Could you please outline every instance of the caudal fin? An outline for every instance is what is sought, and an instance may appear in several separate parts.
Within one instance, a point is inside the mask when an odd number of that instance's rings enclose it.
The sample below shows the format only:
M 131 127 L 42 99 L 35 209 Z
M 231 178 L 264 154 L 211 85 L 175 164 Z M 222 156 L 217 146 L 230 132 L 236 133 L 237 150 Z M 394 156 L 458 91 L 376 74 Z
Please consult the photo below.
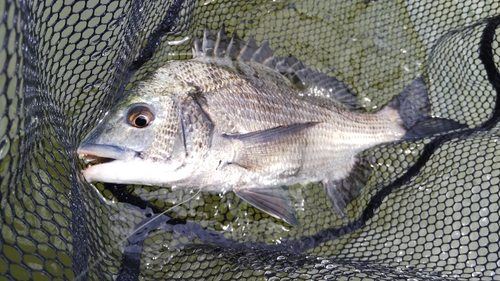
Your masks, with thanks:
M 407 133 L 404 137 L 405 139 L 426 137 L 454 130 L 466 128 L 467 126 L 452 120 L 441 118 L 433 118 L 431 115 L 431 105 L 428 96 L 425 78 L 423 76 L 416 79 L 413 83 L 408 86 L 392 101 L 387 105 L 396 109 L 397 109 Z
M 396 109 L 403 124 L 406 130 L 405 139 L 426 137 L 464 128 L 466 128 L 466 126 L 455 121 L 442 118 L 432 118 L 431 113 L 431 105 L 428 98 L 427 89 L 425 81 L 425 77 L 420 77 L 407 87 L 386 106 Z M 357 197 L 360 191 L 367 181 L 371 171 L 371 167 L 367 161 L 363 159 L 358 158 L 348 176 L 339 180 L 322 181 L 326 193 L 333 205 L 334 210 L 343 217 L 345 208 L 353 199 Z

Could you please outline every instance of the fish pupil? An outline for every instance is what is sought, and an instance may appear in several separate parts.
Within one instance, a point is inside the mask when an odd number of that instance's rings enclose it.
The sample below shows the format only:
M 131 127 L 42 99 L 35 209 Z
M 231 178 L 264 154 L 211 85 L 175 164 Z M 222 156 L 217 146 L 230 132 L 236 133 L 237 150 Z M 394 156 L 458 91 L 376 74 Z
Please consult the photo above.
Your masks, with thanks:
M 139 127 L 143 127 L 147 125 L 148 123 L 148 118 L 145 116 L 142 115 L 138 116 L 135 120 L 135 126 Z

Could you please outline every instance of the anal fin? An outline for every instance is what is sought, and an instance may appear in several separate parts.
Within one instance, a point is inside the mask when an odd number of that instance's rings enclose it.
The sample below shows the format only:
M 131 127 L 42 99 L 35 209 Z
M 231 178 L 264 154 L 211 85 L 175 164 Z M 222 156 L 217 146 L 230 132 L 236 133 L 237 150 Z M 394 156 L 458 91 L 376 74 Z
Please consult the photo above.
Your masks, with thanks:
M 239 197 L 246 201 L 250 204 L 274 217 L 282 220 L 293 226 L 298 226 L 298 222 L 294 215 L 294 211 L 292 207 L 289 199 L 282 187 L 271 187 L 269 188 L 238 189 L 234 189 L 234 193 Z
M 347 177 L 339 180 L 323 180 L 323 184 L 324 190 L 328 198 L 332 203 L 334 211 L 343 217 L 345 217 L 344 211 L 348 204 L 359 195 L 360 191 L 365 185 L 371 170 L 367 161 L 363 160 L 357 160 Z

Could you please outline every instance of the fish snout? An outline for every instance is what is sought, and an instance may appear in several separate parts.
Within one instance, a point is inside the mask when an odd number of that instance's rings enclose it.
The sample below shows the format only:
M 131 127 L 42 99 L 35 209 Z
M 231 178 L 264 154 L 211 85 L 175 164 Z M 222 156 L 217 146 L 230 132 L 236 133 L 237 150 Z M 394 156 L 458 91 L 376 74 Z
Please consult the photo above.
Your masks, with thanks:
M 84 142 L 77 150 L 77 155 L 78 153 L 80 159 L 82 159 L 87 163 L 91 163 L 98 164 L 110 162 L 116 160 L 128 160 L 136 157 L 140 157 L 141 153 L 130 149 L 111 145 L 88 143 Z

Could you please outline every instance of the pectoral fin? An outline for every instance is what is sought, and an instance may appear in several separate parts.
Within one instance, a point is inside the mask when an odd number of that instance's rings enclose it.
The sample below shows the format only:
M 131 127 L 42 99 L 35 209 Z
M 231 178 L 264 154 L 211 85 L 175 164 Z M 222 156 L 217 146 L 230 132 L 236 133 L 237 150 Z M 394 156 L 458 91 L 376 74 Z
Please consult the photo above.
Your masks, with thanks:
M 294 211 L 292 207 L 289 199 L 282 187 L 272 187 L 270 188 L 240 189 L 235 189 L 234 193 L 239 197 L 246 201 L 250 204 L 274 217 L 278 218 L 293 226 L 298 226 L 298 222 L 294 215 Z
M 317 122 L 309 122 L 277 127 L 265 130 L 257 131 L 244 134 L 222 135 L 224 137 L 241 143 L 235 145 L 237 152 L 233 160 L 228 164 L 235 164 L 252 171 L 263 171 L 281 176 L 295 174 L 302 165 L 303 150 L 307 143 L 307 139 L 303 133 L 307 129 L 317 124 Z
M 248 143 L 258 143 L 273 142 L 278 141 L 283 138 L 285 138 L 298 133 L 314 125 L 318 124 L 318 122 L 307 122 L 305 123 L 300 123 L 283 126 L 280 126 L 269 129 L 252 132 L 244 134 L 224 134 L 223 137 L 231 139 L 236 139 Z

